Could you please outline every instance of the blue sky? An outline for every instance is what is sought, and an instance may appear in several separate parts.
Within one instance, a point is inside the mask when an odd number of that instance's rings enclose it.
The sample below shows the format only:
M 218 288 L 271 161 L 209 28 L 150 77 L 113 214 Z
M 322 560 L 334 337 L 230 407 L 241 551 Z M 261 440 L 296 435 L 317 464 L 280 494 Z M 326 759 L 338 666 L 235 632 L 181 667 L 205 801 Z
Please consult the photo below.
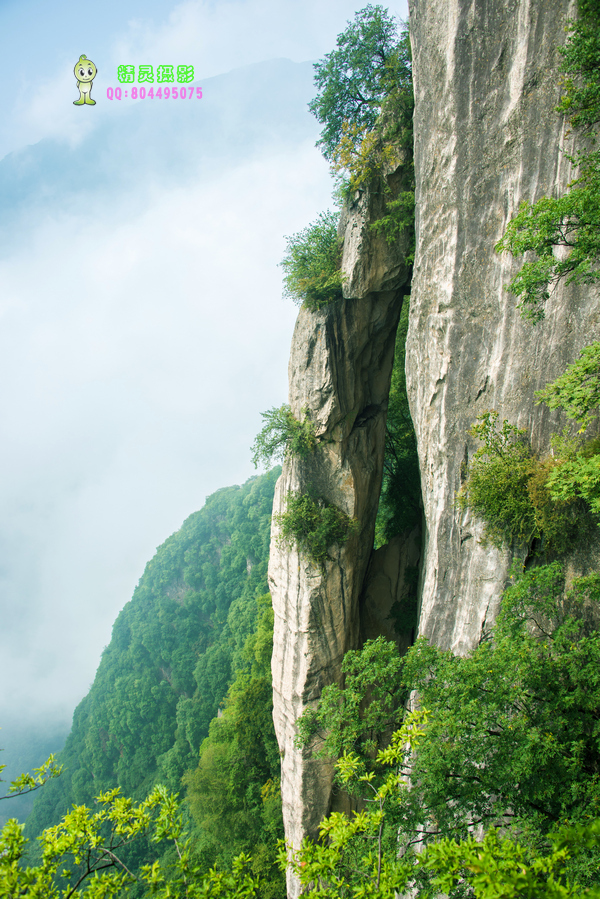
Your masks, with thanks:
M 67 720 L 91 682 L 116 614 L 128 599 L 153 551 L 215 490 L 253 475 L 249 447 L 261 424 L 260 412 L 287 400 L 287 357 L 297 309 L 281 298 L 281 261 L 287 236 L 301 229 L 332 203 L 329 168 L 314 146 L 319 128 L 305 106 L 313 95 L 311 62 L 334 48 L 336 36 L 363 4 L 333 0 L 240 0 L 236 2 L 112 2 L 86 7 L 79 3 L 0 2 L 0 75 L 2 82 L 0 141 L 0 413 L 2 423 L 0 505 L 0 648 L 5 688 L 0 699 L 0 714 Z M 108 101 L 105 89 L 117 86 L 118 64 L 193 64 L 203 100 Z M 78 107 L 73 67 L 83 53 L 99 68 L 92 92 L 96 107 Z M 407 16 L 404 2 L 389 6 L 394 15 Z

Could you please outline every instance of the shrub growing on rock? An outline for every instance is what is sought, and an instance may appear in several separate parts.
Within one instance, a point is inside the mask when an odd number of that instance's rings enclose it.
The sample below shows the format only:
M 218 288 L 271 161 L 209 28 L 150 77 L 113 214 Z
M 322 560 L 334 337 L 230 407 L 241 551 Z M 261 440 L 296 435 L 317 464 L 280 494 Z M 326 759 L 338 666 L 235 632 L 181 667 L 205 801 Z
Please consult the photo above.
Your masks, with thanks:
M 498 412 L 492 411 L 479 416 L 469 433 L 483 441 L 483 445 L 476 452 L 470 465 L 467 479 L 458 496 L 459 508 L 469 507 L 475 515 L 485 521 L 485 536 L 493 545 L 500 546 L 505 542 L 527 542 L 539 535 L 535 518 L 535 511 L 530 498 L 527 487 L 535 468 L 535 462 L 525 438 L 525 433 L 506 421 L 498 428 Z
M 316 564 L 323 565 L 329 557 L 329 549 L 333 544 L 344 545 L 356 525 L 355 520 L 351 519 L 345 512 L 321 497 L 309 494 L 290 491 L 286 499 L 286 511 L 276 517 L 276 522 L 280 529 L 279 541 L 288 545 L 296 544 L 301 552 L 305 553 Z
M 469 432 L 484 442 L 477 451 L 469 467 L 467 478 L 458 496 L 458 506 L 463 509 L 468 508 L 485 523 L 485 538 L 496 547 L 515 542 L 529 544 L 535 539 L 541 539 L 543 552 L 562 553 L 569 551 L 589 529 L 591 522 L 590 512 L 598 511 L 593 504 L 600 493 L 600 456 L 585 464 L 581 454 L 576 454 L 570 459 L 558 458 L 538 459 L 532 453 L 524 432 L 505 420 L 499 429 L 497 411 L 483 413 Z
M 328 211 L 319 215 L 317 219 L 303 230 L 287 238 L 286 254 L 280 264 L 285 271 L 284 282 L 284 296 L 290 298 L 296 303 L 314 311 L 322 308 L 330 303 L 343 297 L 341 263 L 342 247 L 337 235 L 338 213 Z
M 315 425 L 309 416 L 309 410 L 307 406 L 303 407 L 301 421 L 295 418 L 289 405 L 285 404 L 278 408 L 275 407 L 261 414 L 265 424 L 256 438 L 252 447 L 252 460 L 256 468 L 260 465 L 267 467 L 275 460 L 283 461 L 284 457 L 289 455 L 304 458 L 311 454 L 316 449 L 317 441 L 315 434 Z

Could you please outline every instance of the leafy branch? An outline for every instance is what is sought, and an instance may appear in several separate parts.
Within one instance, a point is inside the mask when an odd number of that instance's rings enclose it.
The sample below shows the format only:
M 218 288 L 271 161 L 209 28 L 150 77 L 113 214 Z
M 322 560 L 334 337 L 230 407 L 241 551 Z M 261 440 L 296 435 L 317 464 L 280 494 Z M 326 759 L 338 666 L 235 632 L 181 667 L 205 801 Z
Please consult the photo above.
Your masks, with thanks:
M 318 442 L 315 432 L 315 423 L 311 420 L 308 406 L 303 407 L 301 421 L 295 418 L 289 405 L 285 404 L 279 408 L 275 407 L 261 414 L 265 424 L 255 439 L 252 449 L 253 454 L 252 460 L 255 467 L 262 465 L 268 468 L 275 459 L 281 461 L 288 456 L 305 458 L 315 451 Z

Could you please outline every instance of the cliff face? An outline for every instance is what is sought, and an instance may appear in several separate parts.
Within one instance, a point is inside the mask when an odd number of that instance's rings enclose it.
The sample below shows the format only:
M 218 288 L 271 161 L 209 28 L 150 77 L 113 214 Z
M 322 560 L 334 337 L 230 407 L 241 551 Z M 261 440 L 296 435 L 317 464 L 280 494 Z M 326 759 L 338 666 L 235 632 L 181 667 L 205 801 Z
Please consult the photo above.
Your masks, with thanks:
M 561 193 L 574 175 L 562 151 L 567 146 L 566 124 L 554 110 L 560 95 L 557 70 L 560 59 L 557 47 L 565 42 L 564 20 L 576 14 L 575 4 L 565 0 L 515 0 L 412 0 L 410 14 L 416 103 L 415 122 L 415 167 L 417 187 L 417 247 L 407 348 L 407 375 L 411 412 L 417 433 L 426 521 L 425 563 L 422 578 L 420 632 L 444 647 L 464 653 L 478 641 L 484 621 L 493 620 L 512 556 L 481 545 L 481 525 L 458 512 L 454 501 L 466 465 L 477 445 L 466 433 L 478 415 L 491 408 L 530 433 L 534 450 L 548 451 L 550 434 L 564 425 L 560 415 L 534 403 L 534 392 L 564 371 L 583 347 L 600 337 L 600 299 L 598 289 L 561 287 L 550 296 L 544 322 L 534 327 L 520 318 L 514 297 L 504 288 L 519 265 L 509 257 L 502 258 L 492 250 L 521 201 Z
M 410 13 L 415 89 L 415 169 L 417 185 L 417 245 L 406 360 L 410 404 L 418 441 L 426 531 L 420 585 L 419 631 L 443 647 L 464 654 L 477 643 L 485 623 L 494 620 L 514 553 L 481 545 L 482 525 L 457 509 L 455 497 L 477 444 L 467 433 L 478 415 L 491 409 L 530 433 L 534 450 L 547 453 L 551 434 L 563 426 L 561 415 L 534 404 L 534 392 L 564 371 L 585 345 L 600 338 L 600 290 L 559 286 L 547 304 L 545 321 L 535 327 L 520 318 L 515 299 L 505 288 L 520 263 L 493 250 L 521 201 L 562 192 L 574 175 L 562 151 L 570 148 L 566 125 L 554 110 L 560 96 L 557 72 L 566 19 L 576 13 L 574 0 L 411 0 Z M 306 462 L 286 461 L 275 495 L 275 515 L 284 509 L 286 492 L 312 486 L 359 521 L 360 529 L 321 572 L 292 550 L 278 546 L 274 527 L 269 571 L 275 613 L 274 718 L 282 757 L 282 791 L 287 840 L 297 846 L 304 834 L 313 834 L 330 805 L 331 769 L 293 746 L 296 719 L 326 684 L 338 679 L 343 653 L 364 638 L 386 630 L 386 610 L 403 592 L 402 571 L 419 563 L 419 534 L 408 535 L 369 561 L 381 477 L 385 414 L 395 331 L 406 273 L 401 250 L 374 240 L 366 225 L 381 213 L 381 200 L 365 194 L 343 220 L 347 300 L 316 314 L 300 311 L 290 361 L 290 401 L 296 416 L 307 405 L 323 439 L 318 455 Z M 388 603 L 373 599 L 378 584 L 387 584 Z M 297 885 L 289 881 L 290 896 L 297 896 Z
M 294 333 L 289 367 L 290 405 L 297 418 L 307 406 L 310 418 L 316 422 L 320 443 L 317 452 L 308 459 L 287 459 L 275 491 L 274 516 L 284 512 L 288 491 L 316 492 L 357 520 L 357 529 L 344 546 L 330 549 L 331 560 L 320 568 L 295 549 L 279 544 L 277 526 L 273 525 L 269 577 L 275 615 L 273 660 L 274 722 L 282 758 L 282 798 L 287 840 L 297 847 L 305 835 L 315 836 L 318 824 L 330 807 L 332 772 L 329 764 L 294 746 L 297 720 L 307 705 L 317 700 L 324 686 L 339 679 L 342 657 L 359 642 L 359 599 L 370 559 L 382 474 L 386 415 L 396 330 L 402 302 L 402 288 L 410 277 L 403 246 L 392 247 L 369 230 L 369 224 L 383 213 L 382 193 L 364 192 L 344 214 L 340 227 L 344 237 L 345 300 L 314 313 L 301 308 Z M 297 884 L 292 880 L 288 885 L 290 896 L 297 896 Z

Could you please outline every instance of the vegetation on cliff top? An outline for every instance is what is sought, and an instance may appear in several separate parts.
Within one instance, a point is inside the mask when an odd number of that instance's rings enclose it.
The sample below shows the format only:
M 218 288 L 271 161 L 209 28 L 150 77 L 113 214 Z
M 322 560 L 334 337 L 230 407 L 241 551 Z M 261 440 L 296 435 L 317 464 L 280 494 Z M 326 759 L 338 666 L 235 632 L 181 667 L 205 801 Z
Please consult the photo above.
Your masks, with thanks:
M 338 178 L 338 197 L 347 198 L 378 178 L 385 198 L 385 214 L 371 226 L 392 242 L 409 233 L 407 259 L 411 259 L 414 252 L 414 188 L 412 119 L 414 104 L 409 36 L 407 26 L 399 28 L 397 22 L 382 6 L 369 4 L 357 13 L 344 32 L 338 35 L 336 49 L 315 65 L 315 83 L 319 92 L 310 105 L 311 110 L 323 127 L 318 144 Z M 337 231 L 339 215 L 328 211 L 303 230 L 287 238 L 286 254 L 281 264 L 284 269 L 284 295 L 314 311 L 343 297 L 343 279 L 340 271 L 342 248 Z M 394 192 L 383 175 L 384 171 L 394 167 L 402 172 Z
M 395 20 L 382 6 L 370 4 L 356 13 L 354 21 L 337 37 L 337 48 L 314 65 L 317 94 L 308 107 L 323 127 L 318 144 L 327 160 L 331 161 L 335 159 L 345 132 L 350 127 L 356 127 L 363 135 L 375 128 L 383 103 L 390 94 L 401 87 L 410 91 L 410 58 L 404 34 L 399 36 Z

